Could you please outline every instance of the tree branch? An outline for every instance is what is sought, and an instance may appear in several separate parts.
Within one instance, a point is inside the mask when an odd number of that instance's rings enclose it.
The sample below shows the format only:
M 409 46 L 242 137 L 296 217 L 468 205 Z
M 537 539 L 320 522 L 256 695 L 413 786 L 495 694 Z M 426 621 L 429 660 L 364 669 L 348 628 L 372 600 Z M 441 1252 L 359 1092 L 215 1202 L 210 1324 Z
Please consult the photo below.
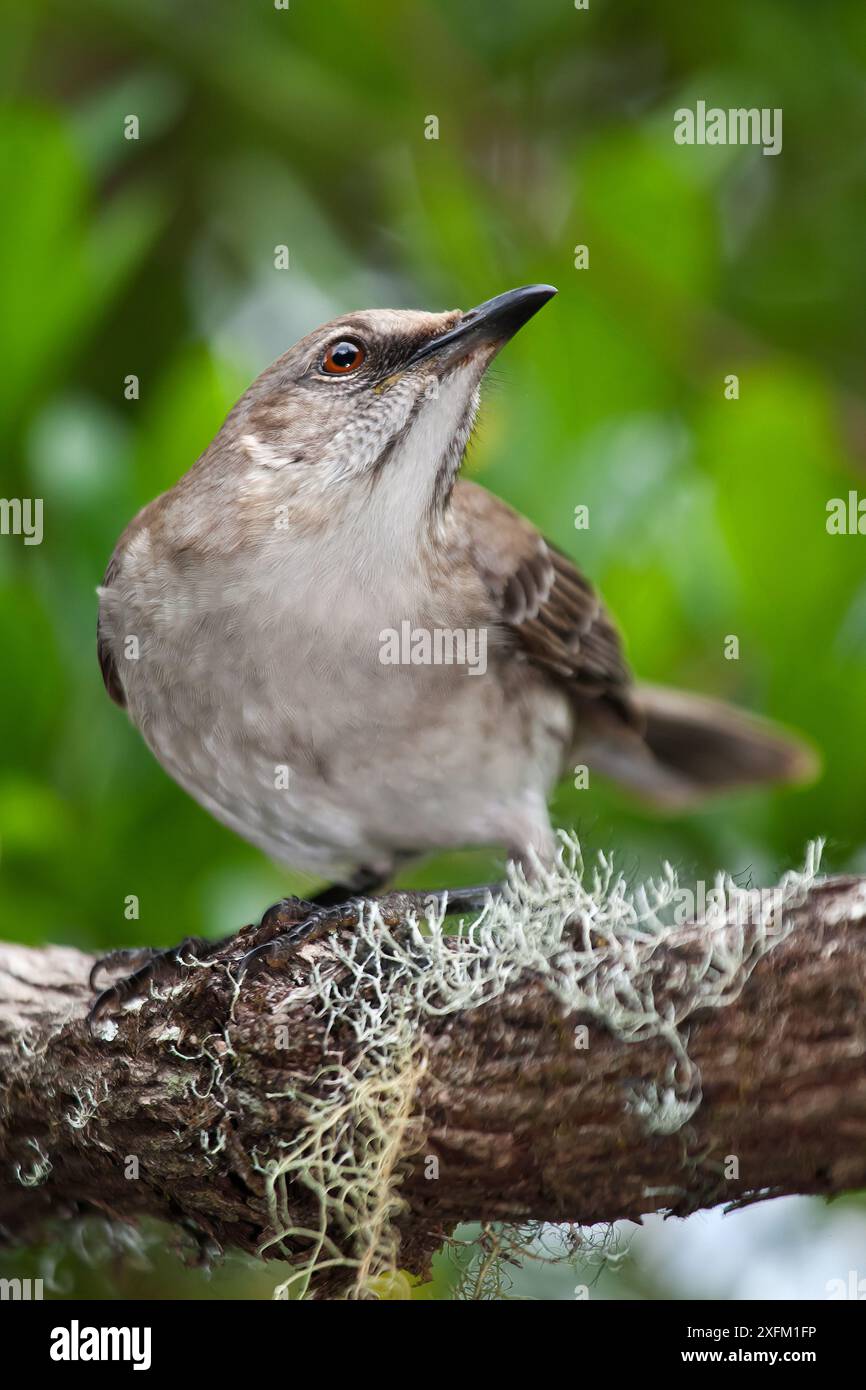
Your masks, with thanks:
M 779 1193 L 839 1193 L 866 1184 L 866 879 L 801 880 L 761 923 L 734 929 L 731 921 L 616 932 L 582 911 L 560 912 L 559 936 L 527 941 L 526 921 L 539 921 L 537 902 L 518 923 L 522 953 L 509 976 L 498 957 L 485 976 L 477 963 L 510 950 L 511 937 L 483 941 L 472 958 L 480 994 L 457 1007 L 455 990 L 428 983 L 466 949 L 466 940 L 434 936 L 434 946 L 410 927 L 374 953 L 375 923 L 361 939 L 310 946 L 291 974 L 251 979 L 238 989 L 229 969 L 245 948 L 244 932 L 214 958 L 184 970 L 182 980 L 88 1032 L 90 957 L 67 947 L 0 946 L 0 1235 L 6 1242 L 39 1242 L 50 1225 L 95 1212 L 129 1223 L 148 1215 L 198 1232 L 207 1243 L 320 1265 L 326 1291 L 376 1272 L 386 1230 L 400 1235 L 399 1265 L 419 1273 L 452 1225 L 462 1220 L 603 1222 L 665 1209 L 677 1213 Z M 428 992 L 423 1010 L 411 1002 L 422 978 Z

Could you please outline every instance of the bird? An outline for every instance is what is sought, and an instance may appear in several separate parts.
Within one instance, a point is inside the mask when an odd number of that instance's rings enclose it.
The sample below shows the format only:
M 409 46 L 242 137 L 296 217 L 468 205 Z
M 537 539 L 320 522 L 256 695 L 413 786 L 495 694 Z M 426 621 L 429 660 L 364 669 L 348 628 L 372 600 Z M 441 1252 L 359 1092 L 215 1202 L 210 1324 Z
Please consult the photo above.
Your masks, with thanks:
M 557 293 L 551 285 L 533 284 L 507 291 L 465 312 L 374 309 L 348 313 L 307 334 L 261 373 L 235 405 L 207 449 L 174 486 L 139 512 L 120 537 L 100 588 L 97 642 L 103 681 L 168 774 L 213 816 L 282 865 L 330 885 L 310 898 L 286 898 L 265 913 L 245 965 L 281 967 L 301 942 L 355 922 L 372 893 L 396 918 L 416 895 L 382 892 L 413 859 L 466 847 L 493 848 L 531 877 L 553 863 L 557 844 L 547 805 L 558 780 L 577 764 L 607 775 L 654 806 L 679 811 L 714 793 L 744 786 L 805 781 L 815 770 L 813 751 L 795 735 L 714 698 L 641 683 L 631 674 L 617 628 L 590 580 L 526 518 L 460 471 L 477 416 L 482 378 L 501 348 Z M 189 937 L 172 951 L 137 948 L 102 958 L 93 973 L 129 966 L 127 976 L 99 993 L 96 1018 L 214 944 Z M 497 884 L 441 892 L 449 910 L 474 912 Z

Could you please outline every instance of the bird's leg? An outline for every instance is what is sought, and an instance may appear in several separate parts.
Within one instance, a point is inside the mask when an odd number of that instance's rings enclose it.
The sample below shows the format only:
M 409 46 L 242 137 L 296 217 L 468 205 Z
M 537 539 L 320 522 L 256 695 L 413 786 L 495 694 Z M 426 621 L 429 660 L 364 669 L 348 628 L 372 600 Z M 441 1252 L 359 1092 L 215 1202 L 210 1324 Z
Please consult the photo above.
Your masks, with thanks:
M 388 881 L 388 876 L 375 869 L 362 867 L 347 883 L 335 883 L 320 891 L 309 900 L 317 907 L 328 907 L 341 905 L 351 899 L 373 895 L 379 892 Z
M 335 905 L 317 906 L 303 918 L 288 922 L 279 919 L 281 903 L 264 915 L 261 926 L 271 932 L 269 939 L 257 945 L 241 958 L 238 975 L 266 967 L 275 971 L 284 968 L 301 947 L 320 940 L 334 931 L 355 928 L 360 925 L 365 908 L 374 903 L 385 926 L 398 927 L 410 911 L 424 915 L 429 910 L 444 911 L 446 915 L 480 912 L 489 899 L 502 891 L 502 885 L 494 884 L 435 891 L 421 890 L 393 891 L 377 898 L 352 897 Z
M 331 909 L 379 891 L 387 881 L 387 877 L 377 870 L 361 867 L 348 882 L 330 884 L 307 900 L 291 897 L 279 900 L 263 914 L 256 932 L 257 936 L 264 935 L 264 940 L 257 944 L 266 944 L 274 937 L 304 921 L 319 909 Z
M 388 880 L 377 870 L 362 868 L 346 883 L 333 883 L 307 899 L 290 897 L 279 900 L 262 915 L 258 930 L 276 935 L 287 925 L 292 925 L 308 916 L 314 909 L 335 907 L 362 896 L 376 893 Z M 298 916 L 299 909 L 303 909 L 303 917 Z

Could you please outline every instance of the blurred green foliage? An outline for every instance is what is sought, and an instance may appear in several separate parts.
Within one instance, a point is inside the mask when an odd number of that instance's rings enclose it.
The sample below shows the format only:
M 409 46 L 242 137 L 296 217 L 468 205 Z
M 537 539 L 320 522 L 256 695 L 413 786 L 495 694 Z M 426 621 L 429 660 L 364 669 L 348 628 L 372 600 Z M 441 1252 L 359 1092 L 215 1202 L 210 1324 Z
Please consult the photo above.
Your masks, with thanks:
M 640 874 L 669 857 L 688 880 L 721 867 L 762 882 L 799 860 L 807 837 L 827 834 L 829 865 L 865 869 L 866 541 L 826 533 L 826 502 L 862 485 L 866 451 L 862 364 L 866 261 L 863 255 L 866 9 L 856 0 L 814 6 L 785 0 L 740 0 L 714 7 L 669 0 L 575 9 L 565 0 L 376 0 L 376 4 L 208 0 L 6 1 L 2 51 L 0 289 L 3 321 L 0 420 L 4 496 L 44 498 L 44 544 L 0 537 L 2 937 L 95 946 L 229 930 L 300 887 L 211 820 L 166 777 L 103 691 L 94 653 L 95 589 L 118 533 L 135 510 L 188 469 L 250 379 L 298 336 L 333 314 L 364 306 L 466 307 L 515 284 L 549 280 L 561 294 L 498 360 L 469 464 L 472 474 L 531 516 L 605 591 L 640 675 L 723 695 L 806 731 L 824 754 L 824 777 L 807 791 L 746 795 L 672 822 L 653 821 L 611 790 L 560 791 L 556 816 Z M 673 110 L 703 98 L 709 105 L 783 108 L 784 151 L 674 145 Z M 488 874 L 493 867 L 465 854 L 414 874 L 420 883 Z M 126 895 L 139 895 L 141 921 L 124 920 Z M 589 505 L 590 530 L 574 531 L 574 508 Z M 289 246 L 290 270 L 274 269 L 274 246 Z M 739 636 L 740 660 L 724 659 L 725 635 Z M 740 400 L 724 399 L 727 374 L 740 376 Z M 127 374 L 140 377 L 140 400 L 123 398 Z M 589 268 L 574 269 L 576 245 L 589 246 Z M 428 115 L 439 117 L 439 140 L 424 139 Z M 128 115 L 139 117 L 140 139 L 123 136 Z

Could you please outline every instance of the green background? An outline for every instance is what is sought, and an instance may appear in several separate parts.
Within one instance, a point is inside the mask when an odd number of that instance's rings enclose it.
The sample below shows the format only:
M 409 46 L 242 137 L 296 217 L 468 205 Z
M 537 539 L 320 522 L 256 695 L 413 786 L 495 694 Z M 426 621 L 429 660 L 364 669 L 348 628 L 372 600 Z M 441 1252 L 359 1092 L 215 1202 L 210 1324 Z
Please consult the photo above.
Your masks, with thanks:
M 670 858 L 687 884 L 720 868 L 761 884 L 800 862 L 808 838 L 826 834 L 828 867 L 866 870 L 866 686 L 864 538 L 826 533 L 826 502 L 861 486 L 866 456 L 863 356 L 866 196 L 866 11 L 860 2 L 596 3 L 585 13 L 566 0 L 386 0 L 192 3 L 169 0 L 22 0 L 5 6 L 0 123 L 0 423 L 3 496 L 44 498 L 43 545 L 0 536 L 1 938 L 100 947 L 232 930 L 287 891 L 304 889 L 211 820 L 165 776 L 103 689 L 94 653 L 95 589 L 118 534 L 132 514 L 191 465 L 251 378 L 300 335 L 332 315 L 370 306 L 466 307 L 516 284 L 551 281 L 561 293 L 497 360 L 468 464 L 471 474 L 525 512 L 599 584 L 626 634 L 630 661 L 641 676 L 723 695 L 803 730 L 822 752 L 824 775 L 808 790 L 742 795 L 680 819 L 659 822 L 601 786 L 557 795 L 556 817 L 639 876 Z M 63 1253 L 64 1288 L 100 1296 L 263 1295 L 276 1281 L 274 1269 L 232 1263 L 209 1282 L 170 1259 L 90 1269 Z M 710 105 L 783 108 L 783 149 L 675 146 L 673 111 L 701 99 Z M 640 1241 L 598 1289 L 618 1297 L 693 1292 Z M 415 873 L 416 882 L 471 881 L 496 867 L 463 854 Z M 573 1272 L 526 1272 L 521 1292 L 571 1298 Z M 825 1208 L 795 1202 L 784 1238 L 821 1230 Z M 589 505 L 590 530 L 574 531 L 574 508 Z M 745 1287 L 735 1271 L 716 1294 L 733 1297 Z M 126 375 L 139 376 L 140 400 L 124 400 Z M 123 918 L 128 894 L 140 897 L 140 921 Z M 574 269 L 576 245 L 589 246 L 589 269 Z M 290 269 L 274 269 L 277 245 L 289 246 Z M 739 376 L 740 399 L 725 400 L 724 380 Z M 139 117 L 140 139 L 123 138 L 128 115 Z M 424 139 L 429 115 L 439 117 L 439 140 Z M 724 658 L 728 635 L 739 638 L 739 660 Z

